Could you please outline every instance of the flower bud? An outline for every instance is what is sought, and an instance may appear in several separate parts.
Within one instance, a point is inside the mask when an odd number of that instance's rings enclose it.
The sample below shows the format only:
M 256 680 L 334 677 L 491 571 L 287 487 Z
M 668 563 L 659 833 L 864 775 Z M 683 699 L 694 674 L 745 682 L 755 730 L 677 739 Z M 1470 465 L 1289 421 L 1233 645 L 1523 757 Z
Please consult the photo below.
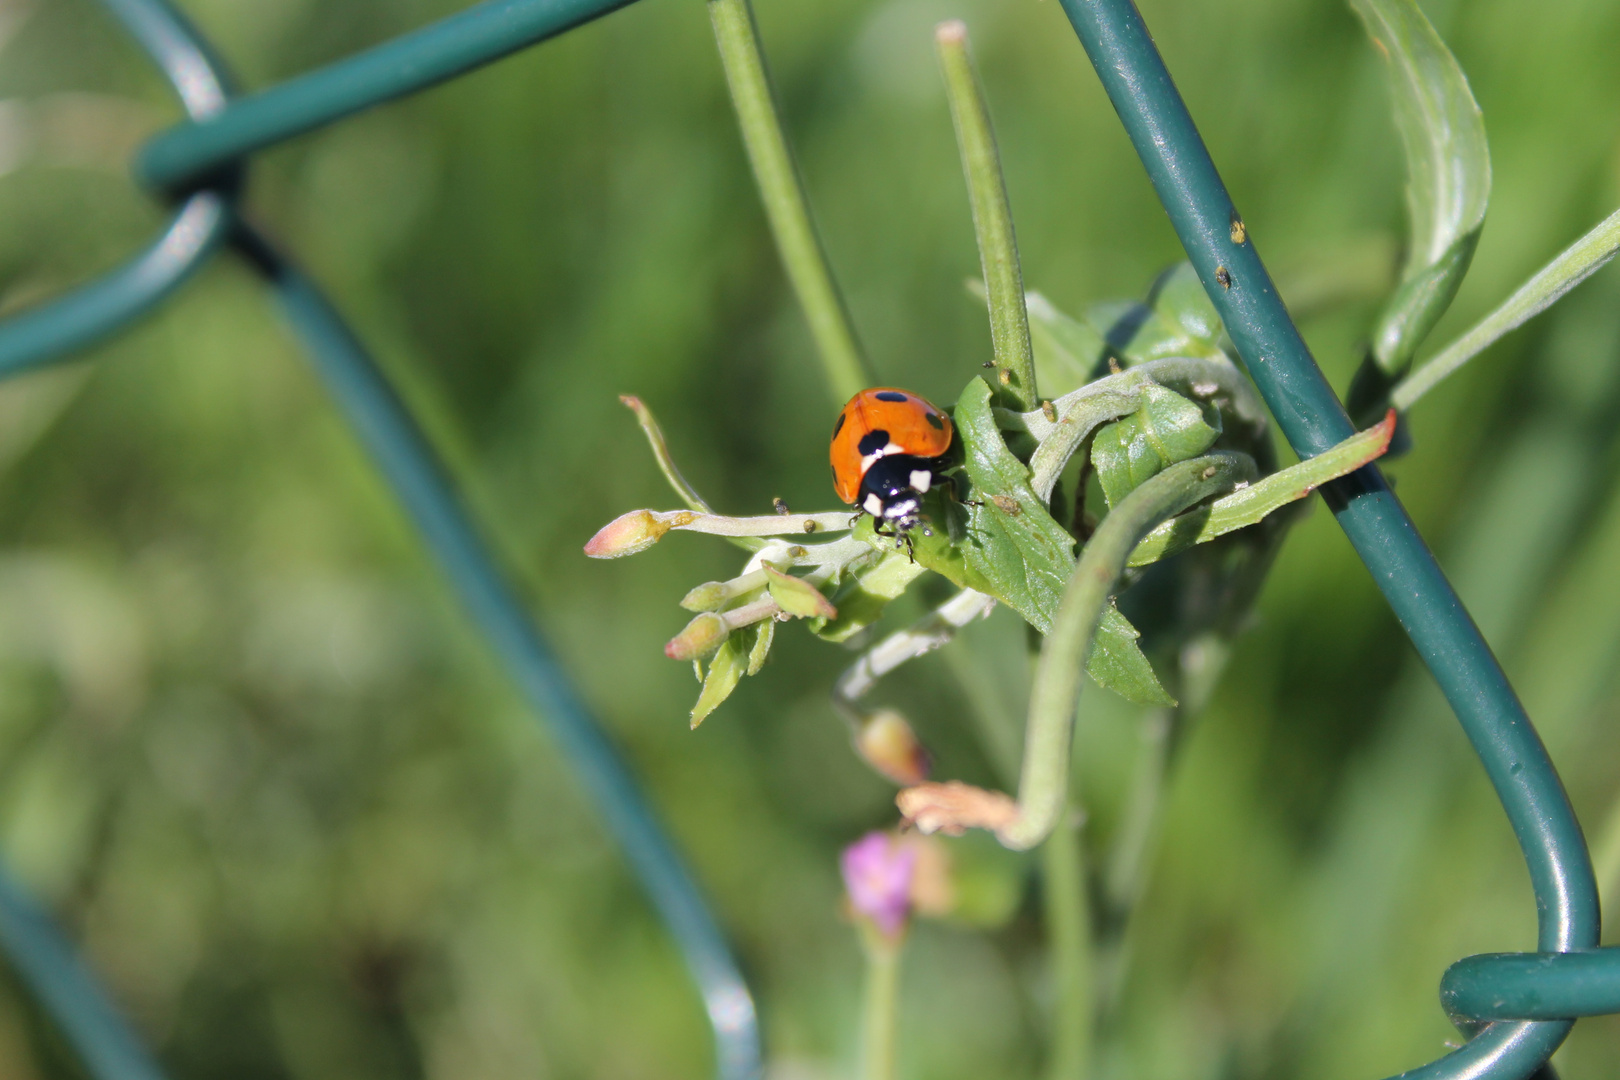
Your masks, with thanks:
M 651 547 L 668 532 L 673 524 L 661 520 L 649 510 L 636 510 L 622 515 L 599 530 L 583 548 L 586 555 L 595 558 L 616 558 L 638 553 Z
M 680 602 L 682 608 L 691 611 L 717 611 L 731 598 L 732 593 L 728 583 L 715 581 L 705 583 L 690 590 Z
M 922 783 L 928 779 L 932 759 L 903 716 L 894 710 L 882 709 L 871 714 L 859 728 L 854 737 L 855 747 L 864 760 L 880 774 L 901 787 L 911 787 Z
M 756 570 L 736 578 L 725 581 L 708 582 L 693 588 L 682 600 L 679 606 L 692 611 L 719 611 L 735 598 L 758 589 L 768 581 L 764 570 Z
M 766 564 L 765 569 L 769 592 L 783 610 L 792 615 L 803 618 L 818 617 L 831 618 L 837 615 L 836 609 L 817 588 L 805 580 L 791 576 Z
M 712 654 L 726 641 L 731 631 L 722 616 L 706 612 L 697 616 L 675 637 L 665 645 L 666 657 L 677 660 L 695 660 Z

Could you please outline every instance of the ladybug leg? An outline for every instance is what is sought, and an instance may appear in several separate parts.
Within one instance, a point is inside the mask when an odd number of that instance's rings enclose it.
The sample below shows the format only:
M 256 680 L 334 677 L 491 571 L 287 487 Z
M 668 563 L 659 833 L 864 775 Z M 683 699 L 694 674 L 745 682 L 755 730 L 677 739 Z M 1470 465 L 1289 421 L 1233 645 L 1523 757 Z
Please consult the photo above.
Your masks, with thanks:
M 949 496 L 952 500 L 960 505 L 972 507 L 981 507 L 985 504 L 981 500 L 964 499 L 956 475 L 942 475 L 943 486 L 948 490 Z

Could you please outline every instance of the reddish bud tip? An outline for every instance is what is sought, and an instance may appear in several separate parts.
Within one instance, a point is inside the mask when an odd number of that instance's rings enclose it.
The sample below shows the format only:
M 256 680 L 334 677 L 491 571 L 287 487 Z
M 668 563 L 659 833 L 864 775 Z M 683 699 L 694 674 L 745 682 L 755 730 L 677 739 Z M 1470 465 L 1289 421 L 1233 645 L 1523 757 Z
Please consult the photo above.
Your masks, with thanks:
M 593 558 L 617 558 L 637 553 L 651 547 L 669 531 L 671 524 L 660 520 L 649 510 L 637 510 L 622 515 L 598 531 L 584 547 L 584 553 Z
M 1385 418 L 1377 426 L 1380 430 L 1381 441 L 1375 456 L 1380 456 L 1386 452 L 1395 433 L 1398 421 L 1397 412 L 1393 407 L 1387 411 Z
M 695 660 L 712 654 L 725 642 L 730 632 L 724 619 L 713 613 L 703 613 L 694 618 L 680 633 L 665 645 L 665 655 L 671 659 L 685 661 Z

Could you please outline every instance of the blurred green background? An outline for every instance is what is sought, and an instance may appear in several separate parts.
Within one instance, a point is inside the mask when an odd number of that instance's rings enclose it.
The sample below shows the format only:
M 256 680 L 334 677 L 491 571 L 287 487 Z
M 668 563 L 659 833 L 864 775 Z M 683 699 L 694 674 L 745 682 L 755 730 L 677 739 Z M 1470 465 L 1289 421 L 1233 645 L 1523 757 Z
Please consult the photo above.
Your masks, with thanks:
M 0 385 L 0 849 L 60 916 L 177 1079 L 704 1077 L 712 1069 L 706 1027 L 679 960 L 579 791 L 466 621 L 249 274 L 221 258 L 157 316 L 79 362 Z M 832 508 L 823 441 L 833 412 L 765 228 L 699 0 L 646 1 L 451 84 L 260 155 L 246 204 L 327 286 L 423 415 L 557 647 L 683 844 L 755 981 L 774 1080 L 852 1076 L 861 956 L 839 909 L 838 848 L 894 818 L 891 789 L 854 758 L 827 694 L 850 655 L 784 626 L 772 664 L 692 734 L 692 673 L 660 655 L 690 585 L 734 574 L 739 555 L 716 540 L 678 535 L 636 559 L 589 563 L 580 545 L 618 512 L 673 503 L 617 394 L 642 395 L 698 488 L 728 512 Z M 1179 760 L 1123 1003 L 1104 1034 L 1102 1075 L 1126 1080 L 1383 1077 L 1440 1055 L 1454 1035 L 1435 1000 L 1439 973 L 1463 954 L 1533 947 L 1534 902 L 1509 830 L 1467 745 L 1332 519 L 1318 507 L 1290 536 L 1226 678 Z M 930 30 L 948 16 L 968 20 L 998 129 L 1028 282 L 1065 308 L 1138 294 L 1180 251 L 1058 5 L 1047 0 L 757 0 L 757 14 L 828 248 L 880 378 L 950 401 L 990 351 L 986 319 L 961 285 L 979 266 Z M 1611 268 L 1424 401 L 1411 418 L 1417 448 L 1389 471 L 1526 699 L 1594 839 L 1620 793 L 1620 508 L 1612 481 L 1620 406 L 1620 276 Z M 1401 164 L 1376 56 L 1337 0 L 1142 0 L 1141 5 L 1254 235 L 1334 384 L 1343 390 L 1400 250 Z M 0 1 L 0 277 L 6 311 L 111 267 L 163 220 L 126 177 L 130 151 L 178 111 L 144 58 L 90 0 Z M 1620 2 L 1448 0 L 1425 5 L 1473 81 L 1494 152 L 1495 198 L 1473 270 L 1432 350 L 1620 202 Z M 901 1072 L 931 1078 L 1038 1075 L 1050 995 L 1035 884 L 1009 924 L 993 933 L 921 923 L 906 953 Z M 183 4 L 249 87 L 263 86 L 458 9 L 444 0 L 187 0 Z M 901 671 L 880 689 L 938 752 L 941 776 L 993 779 L 948 650 Z M 1092 689 L 1083 700 L 1077 760 L 1092 840 L 1105 843 L 1137 751 L 1135 711 Z M 66 1046 L 8 972 L 0 975 L 0 1078 L 81 1076 Z M 1569 1080 L 1613 1075 L 1620 1020 L 1582 1021 L 1560 1058 Z M 1003 612 L 950 647 L 998 662 L 1015 713 L 1018 627 Z

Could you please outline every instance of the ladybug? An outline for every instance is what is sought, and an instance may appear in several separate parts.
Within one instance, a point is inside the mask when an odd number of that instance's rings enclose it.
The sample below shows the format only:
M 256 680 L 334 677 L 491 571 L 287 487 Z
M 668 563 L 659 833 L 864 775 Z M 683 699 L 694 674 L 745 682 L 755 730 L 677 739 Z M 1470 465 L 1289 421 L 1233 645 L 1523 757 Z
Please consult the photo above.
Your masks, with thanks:
M 842 408 L 833 430 L 830 451 L 835 490 L 844 503 L 855 505 L 878 520 L 878 532 L 906 539 L 907 532 L 921 525 L 925 535 L 931 535 L 920 514 L 920 498 L 943 479 L 953 438 L 953 423 L 941 410 L 919 395 L 893 388 L 881 387 L 860 391 Z

